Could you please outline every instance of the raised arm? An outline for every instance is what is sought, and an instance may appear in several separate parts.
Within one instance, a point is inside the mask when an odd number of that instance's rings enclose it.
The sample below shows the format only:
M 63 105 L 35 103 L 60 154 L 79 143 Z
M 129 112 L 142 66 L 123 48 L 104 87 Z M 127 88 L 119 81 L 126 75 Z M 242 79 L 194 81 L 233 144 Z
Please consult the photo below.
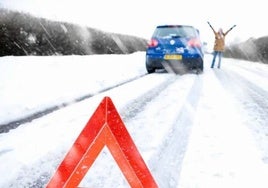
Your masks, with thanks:
M 225 32 L 224 35 L 226 35 L 235 27 L 237 26 L 235 25 L 233 25 L 230 29 Z
M 211 29 L 212 29 L 215 35 L 216 32 L 212 26 L 209 21 L 207 22 Z

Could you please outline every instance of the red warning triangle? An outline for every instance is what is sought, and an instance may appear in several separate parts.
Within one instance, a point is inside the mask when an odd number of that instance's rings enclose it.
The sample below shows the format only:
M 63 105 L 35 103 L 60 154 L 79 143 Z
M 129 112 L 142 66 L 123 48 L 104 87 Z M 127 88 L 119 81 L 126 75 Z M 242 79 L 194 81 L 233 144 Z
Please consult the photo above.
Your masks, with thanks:
M 59 166 L 54 175 L 50 180 L 46 187 L 49 188 L 61 188 L 66 187 L 71 188 L 78 187 L 80 183 L 95 160 L 105 146 L 107 146 L 112 155 L 128 182 L 132 188 L 156 188 L 158 187 L 137 148 L 134 143 L 123 122 L 114 105 L 109 97 L 104 97 L 104 98 L 88 122 Z

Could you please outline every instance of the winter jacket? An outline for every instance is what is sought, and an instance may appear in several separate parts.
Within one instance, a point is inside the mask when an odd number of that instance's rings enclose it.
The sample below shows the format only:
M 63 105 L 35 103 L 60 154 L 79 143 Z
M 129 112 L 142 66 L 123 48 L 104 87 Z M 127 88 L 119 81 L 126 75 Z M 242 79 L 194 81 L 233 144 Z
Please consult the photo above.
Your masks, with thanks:
M 225 47 L 225 37 L 232 29 L 232 28 L 225 32 L 221 32 L 223 33 L 221 35 L 220 32 L 216 32 L 212 26 L 211 27 L 212 31 L 213 30 L 215 36 L 214 49 L 213 47 L 214 51 L 224 51 Z
M 221 34 L 217 33 L 219 32 L 214 32 L 215 37 L 214 46 L 214 51 L 224 51 L 225 45 L 225 38 L 226 34 L 225 33 Z

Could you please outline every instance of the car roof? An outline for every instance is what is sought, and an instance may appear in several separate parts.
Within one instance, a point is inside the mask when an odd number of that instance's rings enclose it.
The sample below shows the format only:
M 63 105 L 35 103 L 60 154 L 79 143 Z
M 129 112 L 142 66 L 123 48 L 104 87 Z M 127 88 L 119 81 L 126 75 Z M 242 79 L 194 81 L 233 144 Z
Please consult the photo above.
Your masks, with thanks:
M 170 27 L 192 27 L 195 28 L 193 26 L 189 25 L 158 25 L 157 28 L 161 28 Z

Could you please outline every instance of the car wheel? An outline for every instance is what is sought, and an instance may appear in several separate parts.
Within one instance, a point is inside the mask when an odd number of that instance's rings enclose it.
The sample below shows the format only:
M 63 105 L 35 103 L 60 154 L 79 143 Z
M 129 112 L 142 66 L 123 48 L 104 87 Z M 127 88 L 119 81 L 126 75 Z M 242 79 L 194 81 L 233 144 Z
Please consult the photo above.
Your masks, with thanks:
M 199 70 L 203 72 L 203 63 L 199 68 Z
M 155 68 L 150 67 L 146 66 L 146 69 L 149 74 L 152 73 L 156 72 L 155 71 Z
M 151 67 L 149 65 L 148 66 L 146 61 L 146 63 L 146 69 L 149 74 L 154 73 L 155 72 L 155 68 Z

